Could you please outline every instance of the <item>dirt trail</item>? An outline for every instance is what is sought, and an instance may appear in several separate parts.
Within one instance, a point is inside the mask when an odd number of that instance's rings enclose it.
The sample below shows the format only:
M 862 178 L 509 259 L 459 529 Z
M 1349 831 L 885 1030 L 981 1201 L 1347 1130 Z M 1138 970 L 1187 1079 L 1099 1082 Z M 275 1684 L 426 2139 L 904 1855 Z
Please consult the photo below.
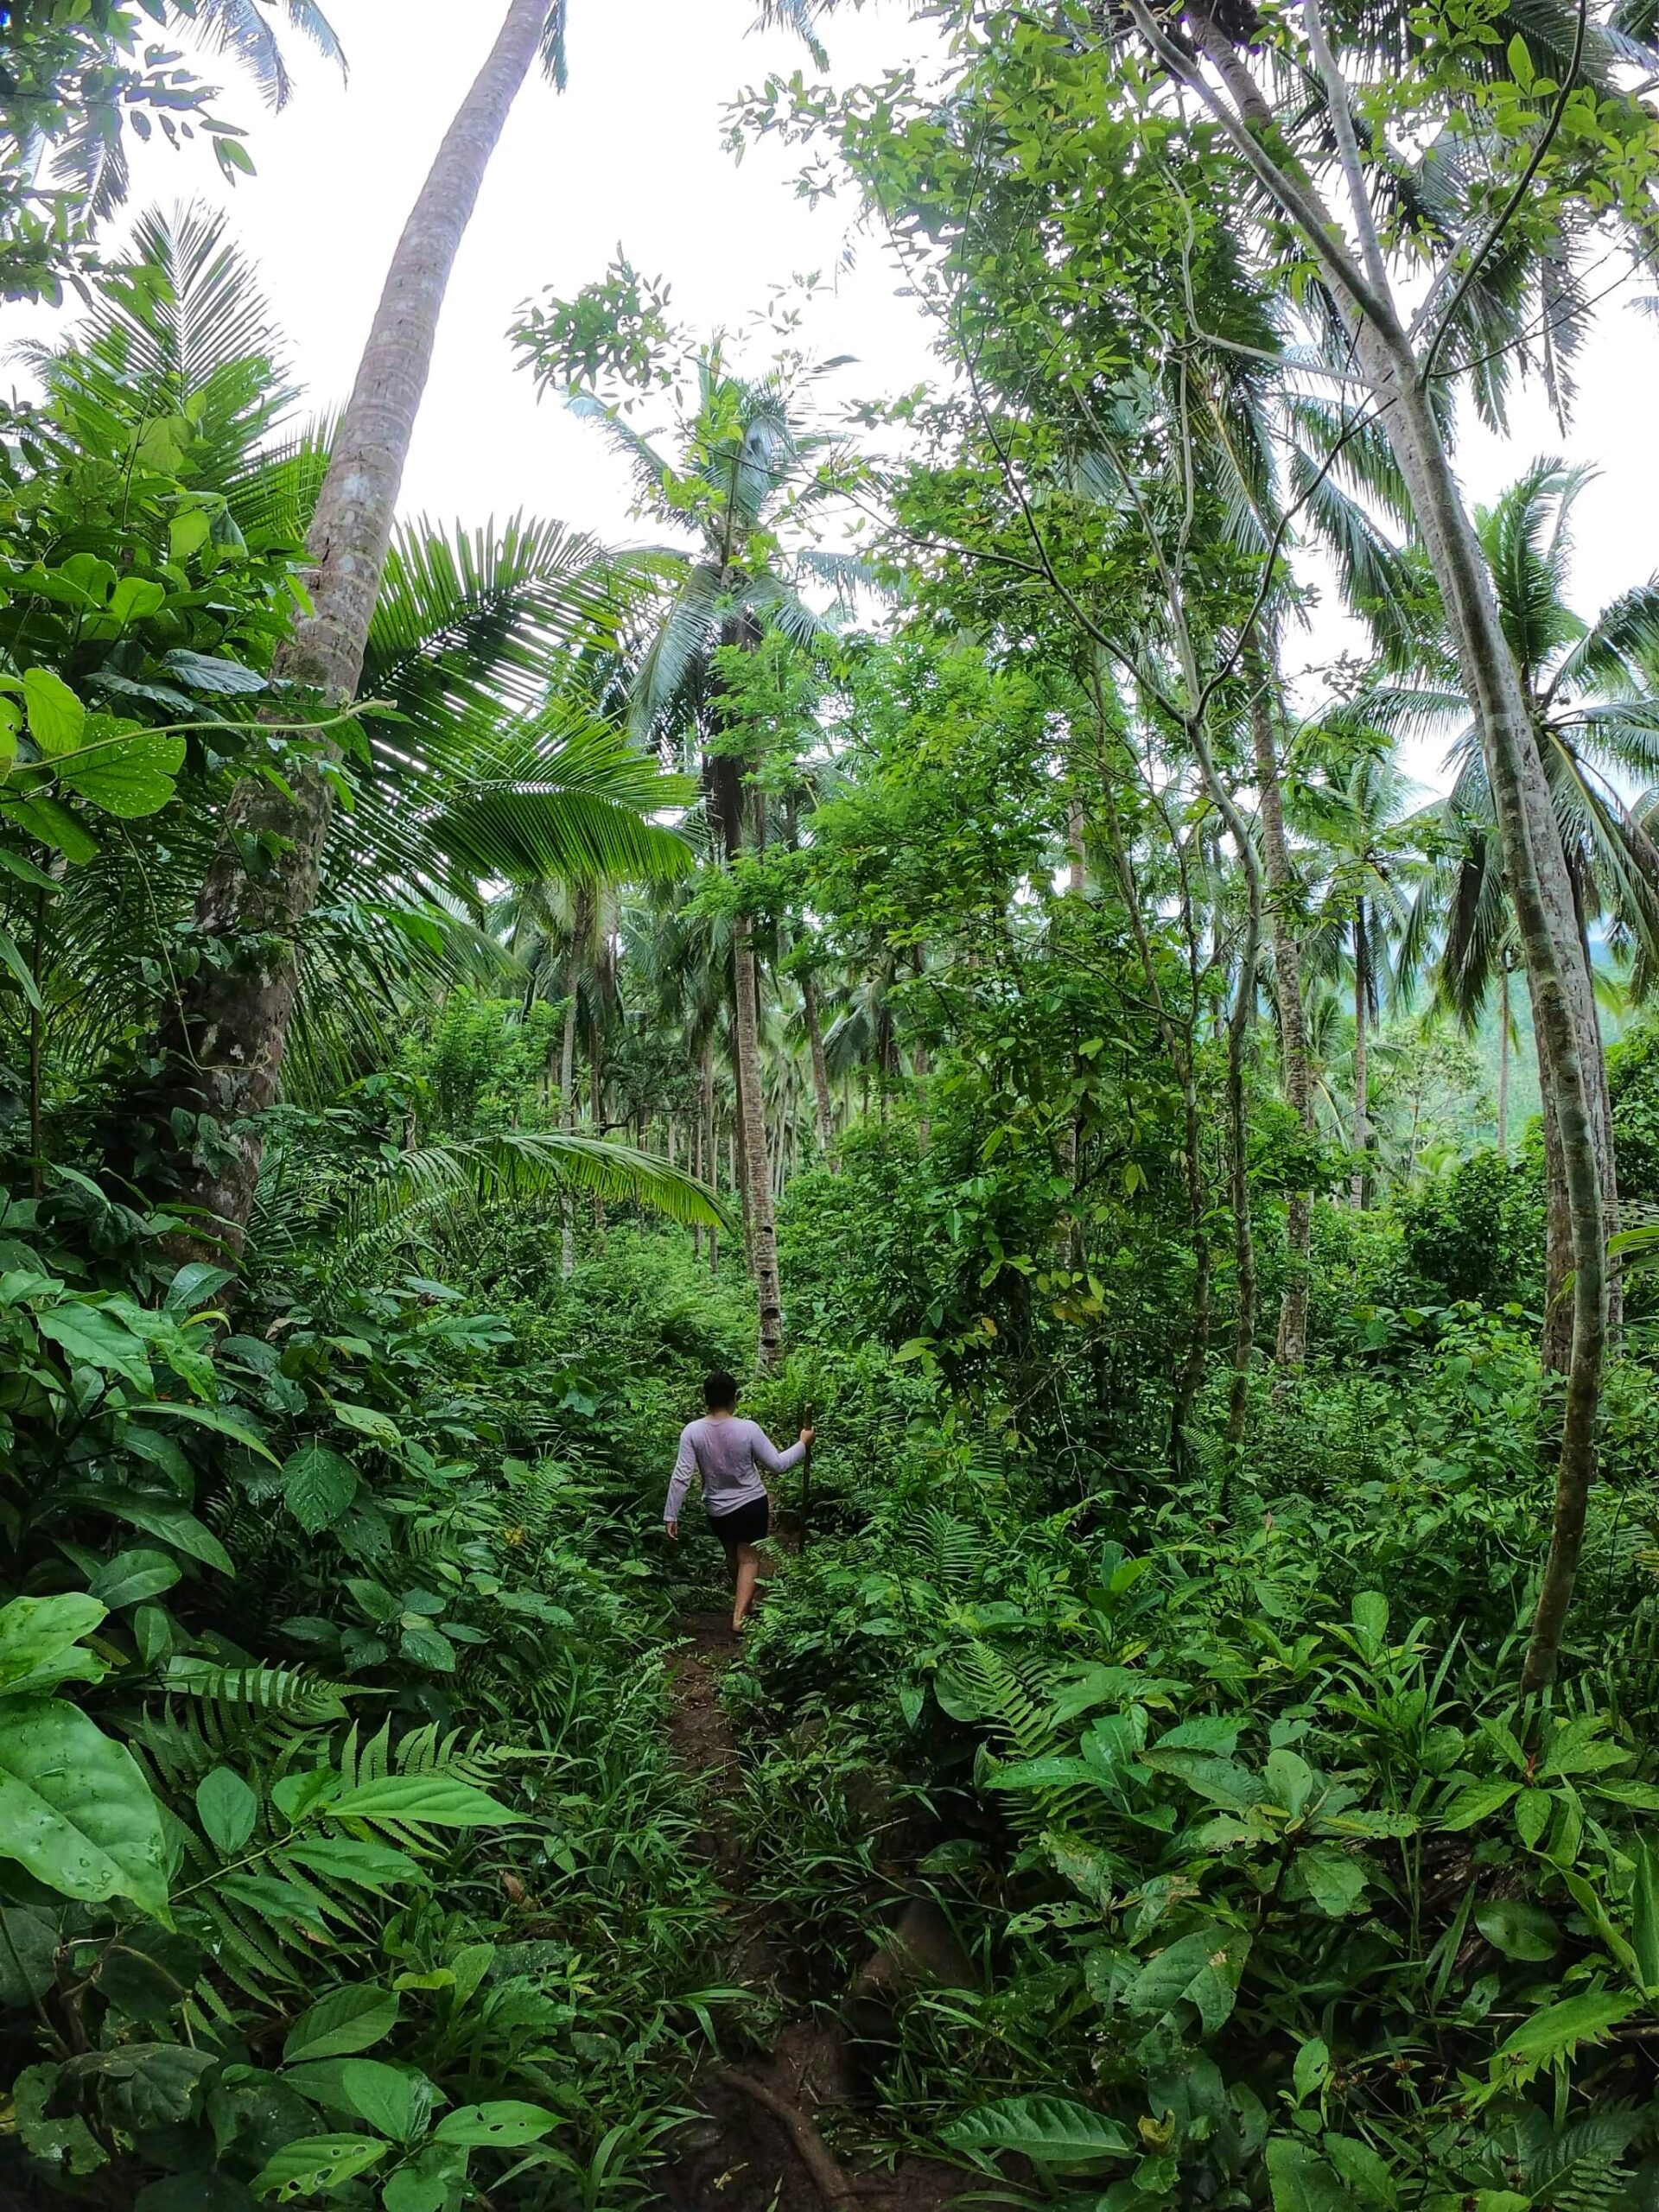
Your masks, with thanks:
M 745 1853 L 730 1805 L 741 1790 L 741 1757 L 720 1695 L 721 1678 L 739 1654 L 727 1614 L 689 1615 L 681 1624 L 686 1642 L 671 1659 L 670 1739 L 678 1760 L 701 1781 L 706 1821 L 701 1845 L 732 1900 L 722 1973 L 731 1984 L 753 1989 L 782 2010 L 801 2008 L 773 2038 L 770 2050 L 703 2071 L 693 2088 L 708 2118 L 683 2130 L 663 2178 L 664 2196 L 675 2212 L 940 2212 L 969 2182 L 957 2170 L 922 2159 L 903 2158 L 893 2170 L 843 2164 L 820 2132 L 852 2107 L 857 2088 L 845 2035 L 835 2016 L 810 2011 L 785 1935 L 761 1906 L 744 1902 Z

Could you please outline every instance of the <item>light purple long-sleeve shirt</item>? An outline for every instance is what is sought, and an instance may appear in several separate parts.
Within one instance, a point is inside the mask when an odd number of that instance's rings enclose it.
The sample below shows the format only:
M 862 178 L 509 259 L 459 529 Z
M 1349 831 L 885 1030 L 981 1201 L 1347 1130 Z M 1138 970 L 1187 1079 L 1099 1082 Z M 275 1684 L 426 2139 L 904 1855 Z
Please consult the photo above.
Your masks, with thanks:
M 683 1428 L 664 1511 L 664 1522 L 677 1522 L 693 1478 L 700 1475 L 705 1507 L 711 1515 L 727 1514 L 767 1495 L 757 1465 L 779 1475 L 800 1463 L 806 1448 L 800 1441 L 779 1452 L 756 1422 L 741 1417 L 695 1419 Z

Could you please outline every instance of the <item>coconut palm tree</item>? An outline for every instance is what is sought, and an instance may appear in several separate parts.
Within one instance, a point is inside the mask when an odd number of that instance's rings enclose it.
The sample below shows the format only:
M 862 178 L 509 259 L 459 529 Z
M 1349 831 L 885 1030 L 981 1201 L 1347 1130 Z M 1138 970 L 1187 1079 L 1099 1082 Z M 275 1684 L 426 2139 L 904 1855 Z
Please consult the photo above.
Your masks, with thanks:
M 1538 459 L 1477 521 L 1505 634 L 1522 680 L 1572 887 L 1579 934 L 1586 965 L 1594 931 L 1634 960 L 1639 985 L 1659 962 L 1659 852 L 1653 795 L 1635 796 L 1659 771 L 1659 577 L 1631 588 L 1592 620 L 1580 616 L 1569 603 L 1573 509 L 1591 474 L 1548 457 Z M 1446 639 L 1425 636 L 1418 676 L 1369 696 L 1363 710 L 1390 730 L 1450 733 L 1453 787 L 1428 824 L 1440 857 L 1433 899 L 1445 919 L 1438 982 L 1442 996 L 1466 1023 L 1477 1020 L 1515 961 L 1515 914 L 1502 863 L 1486 765 L 1463 692 L 1445 677 L 1451 660 Z M 1547 1357 L 1553 1366 L 1565 1363 L 1569 1319 L 1570 1231 L 1560 1175 L 1551 1173 Z M 1599 1051 L 1588 1061 L 1609 1224 L 1617 1229 L 1617 1194 L 1605 1059 Z M 1546 1148 L 1553 1157 L 1556 1143 L 1546 1096 Z
M 311 607 L 277 658 L 276 678 L 338 707 L 355 696 L 391 537 L 402 475 L 430 365 L 448 280 L 509 111 L 539 54 L 556 80 L 563 81 L 565 0 L 511 0 L 491 52 L 458 110 L 397 246 L 351 396 L 336 433 L 308 539 Z M 325 751 L 291 765 L 284 785 L 250 779 L 238 786 L 226 810 L 221 842 L 201 888 L 195 924 L 205 953 L 186 996 L 170 1077 L 175 1106 L 217 1122 L 226 1141 L 181 1165 L 181 1201 L 207 1218 L 216 1249 L 237 1250 L 254 1199 L 261 1146 L 257 1116 L 276 1099 L 296 997 L 298 930 L 315 904 L 334 798 L 334 762 Z M 226 7 L 219 16 L 231 36 L 236 12 Z
M 1310 968 L 1331 976 L 1342 969 L 1351 982 L 1353 1030 L 1352 1090 L 1353 1204 L 1363 1211 L 1370 1203 L 1372 1141 L 1368 1057 L 1373 1029 L 1387 1000 L 1408 995 L 1412 976 L 1409 957 L 1413 902 L 1410 891 L 1421 870 L 1414 827 L 1408 819 L 1414 789 L 1385 750 L 1374 743 L 1320 779 L 1306 780 L 1297 796 L 1297 809 L 1302 825 L 1322 848 L 1324 882 L 1306 950 Z
M 855 562 L 784 540 L 840 492 L 835 440 L 804 427 L 797 408 L 799 382 L 779 372 L 753 381 L 731 374 L 717 343 L 697 354 L 690 401 L 679 412 L 677 460 L 671 460 L 627 422 L 618 406 L 588 395 L 572 400 L 574 410 L 598 422 L 633 469 L 642 511 L 696 534 L 696 545 L 653 554 L 661 596 L 632 688 L 635 728 L 683 757 L 694 747 L 700 756 L 706 812 L 728 867 L 766 834 L 764 803 L 747 790 L 741 740 L 719 658 L 721 649 L 753 650 L 770 631 L 806 643 L 825 626 L 802 594 L 810 581 L 845 589 L 862 573 Z M 752 920 L 740 911 L 732 919 L 734 1064 L 751 1258 L 756 1281 L 761 1367 L 775 1366 L 783 1351 L 772 1186 L 761 1068 L 760 989 Z
M 380 1048 L 410 989 L 500 975 L 499 956 L 485 931 L 484 881 L 671 880 L 690 867 L 692 847 L 657 817 L 683 809 L 693 790 L 643 756 L 567 649 L 571 602 L 588 604 L 597 550 L 557 526 L 520 519 L 471 531 L 416 524 L 395 533 L 364 654 L 366 686 L 385 709 L 364 716 L 349 810 L 333 814 L 317 862 L 320 898 L 298 951 L 289 1074 L 295 1096 L 324 1100 Z M 141 219 L 130 261 L 70 342 L 33 359 L 53 406 L 46 422 L 55 480 L 92 458 L 120 460 L 156 421 L 193 425 L 177 468 L 204 531 L 229 547 L 298 542 L 327 461 L 327 435 L 287 433 L 294 395 L 252 269 L 226 238 L 224 219 L 189 209 Z M 66 876 L 53 900 L 44 957 L 75 985 L 54 1021 L 54 1050 L 76 1065 L 96 1066 L 133 1020 L 132 944 L 179 943 L 212 852 L 212 821 L 187 809 L 168 811 L 152 838 L 136 830 Z M 121 710 L 130 698 L 190 710 L 117 639 L 84 648 L 75 681 Z M 226 660 L 198 671 L 226 687 L 216 710 L 245 717 L 264 688 L 259 671 Z

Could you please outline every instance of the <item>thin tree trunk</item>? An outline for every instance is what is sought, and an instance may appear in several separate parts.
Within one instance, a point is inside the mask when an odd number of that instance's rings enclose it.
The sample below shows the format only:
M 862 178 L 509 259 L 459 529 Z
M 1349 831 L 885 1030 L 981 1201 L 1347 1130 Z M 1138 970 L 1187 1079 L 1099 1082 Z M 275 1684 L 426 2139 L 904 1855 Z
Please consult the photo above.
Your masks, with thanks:
M 687 1135 L 688 1154 L 693 1176 L 700 1180 L 705 1179 L 701 1112 L 700 1109 L 694 1113 Z M 692 1226 L 693 1261 L 700 1261 L 702 1250 L 702 1224 L 694 1223 Z
M 598 1034 L 596 1029 L 592 1039 L 590 1065 L 591 1132 L 596 1137 L 602 1137 L 605 1132 L 602 1060 Z M 595 1230 L 602 1230 L 605 1222 L 605 1211 L 602 1195 L 595 1190 L 592 1200 L 592 1217 Z
M 918 1042 L 912 1048 L 912 1076 L 917 1089 L 918 1109 L 918 1129 L 919 1149 L 925 1154 L 931 1144 L 931 1117 L 928 1111 L 928 1082 L 931 1072 L 930 1058 L 925 1046 Z M 912 975 L 919 982 L 925 975 L 925 957 L 920 945 L 912 948 Z
M 739 1109 L 742 1126 L 748 1194 L 750 1255 L 755 1281 L 760 1327 L 759 1364 L 762 1373 L 772 1370 L 783 1358 L 782 1316 L 778 1268 L 775 1220 L 764 1110 L 764 1096 L 759 1043 L 758 979 L 751 925 L 746 915 L 734 921 L 733 943 L 736 1013 Z
M 164 1126 L 175 1109 L 217 1123 L 219 1140 L 179 1158 L 176 1205 L 200 1211 L 204 1228 L 179 1246 L 239 1255 L 253 1203 L 264 1144 L 257 1119 L 276 1100 L 295 1005 L 299 934 L 316 900 L 334 798 L 327 760 L 288 769 L 290 791 L 251 778 L 237 785 L 227 807 L 223 835 L 197 901 L 196 931 L 203 949 L 165 1039 L 168 1060 L 157 1117 Z M 359 683 L 413 429 L 428 378 L 446 285 L 509 111 L 536 58 L 548 13 L 548 0 L 512 0 L 493 50 L 452 122 L 395 251 L 350 400 L 340 423 L 308 539 L 312 608 L 275 657 L 275 679 L 316 692 L 333 709 L 351 702 Z
M 1506 956 L 1500 974 L 1500 1057 L 1497 1116 L 1497 1147 L 1501 1157 L 1507 1158 L 1509 1107 L 1511 1015 L 1510 970 Z
M 1314 1128 L 1302 991 L 1300 943 L 1292 919 L 1296 889 L 1287 839 L 1269 683 L 1268 653 L 1252 638 L 1245 666 L 1251 683 L 1251 728 L 1274 963 L 1281 1075 L 1285 1098 L 1303 1132 L 1311 1136 Z M 1291 1191 L 1287 1202 L 1286 1263 L 1274 1357 L 1281 1370 L 1297 1370 L 1305 1363 L 1310 1276 L 1312 1192 Z
M 590 926 L 590 892 L 584 885 L 576 891 L 572 916 L 571 936 L 565 980 L 566 1002 L 563 1017 L 560 1065 L 561 1103 L 560 1124 L 563 1134 L 573 1135 L 576 1120 L 575 1061 L 580 980 Z M 567 1281 L 575 1270 L 575 1201 L 569 1194 L 561 1202 L 561 1274 Z
M 1230 1442 L 1241 1441 L 1247 1424 L 1249 1382 L 1257 1324 L 1257 1277 L 1249 1198 L 1247 1116 L 1245 1108 L 1246 1055 L 1255 1014 L 1262 921 L 1261 871 L 1248 867 L 1244 873 L 1250 901 L 1235 1001 L 1229 1025 L 1227 1077 L 1230 1196 L 1233 1223 L 1236 1307 L 1227 1435 Z
M 1183 1167 L 1194 1266 L 1193 1310 L 1185 1359 L 1177 1380 L 1171 1411 L 1171 1458 L 1179 1469 L 1185 1452 L 1185 1433 L 1201 1383 L 1209 1343 L 1213 1262 L 1205 1221 L 1202 1172 L 1202 1122 L 1193 1066 L 1198 1008 L 1195 1001 L 1192 1024 L 1184 1033 L 1169 1009 L 1141 912 L 1141 899 L 1107 769 L 1103 761 L 1101 794 L 1115 863 L 1147 990 L 1168 1058 L 1176 1073 L 1183 1103 Z
M 839 1170 L 835 1154 L 833 1106 L 828 1077 L 822 1026 L 816 985 L 810 971 L 802 976 L 803 1009 L 808 1033 L 815 1108 L 817 1141 L 820 1159 L 836 1173 Z
M 1356 1165 L 1351 1181 L 1352 1201 L 1357 1211 L 1367 1210 L 1370 1189 L 1369 1152 L 1370 1136 L 1369 1110 L 1368 1026 L 1371 994 L 1370 950 L 1364 898 L 1357 901 L 1354 922 L 1354 1142 Z
M 718 1197 L 721 1179 L 717 1118 L 716 1115 L 714 1045 L 711 1038 L 705 1038 L 701 1047 L 699 1066 L 699 1141 L 702 1147 L 705 1175 L 712 1192 Z M 709 1229 L 710 1274 L 717 1274 L 719 1256 L 719 1228 L 712 1223 Z
M 1208 13 L 1192 10 L 1192 26 L 1236 103 L 1231 115 L 1141 0 L 1126 0 L 1133 18 L 1173 75 L 1204 102 L 1317 257 L 1353 335 L 1355 364 L 1366 378 L 1407 489 L 1457 645 L 1463 684 L 1476 719 L 1524 957 L 1543 1084 L 1557 1114 L 1563 1195 L 1571 1219 L 1573 1329 L 1549 1551 L 1521 1684 L 1534 1692 L 1553 1680 L 1576 1578 L 1596 1458 L 1596 1428 L 1607 1334 L 1608 1295 L 1603 1169 L 1592 1066 L 1600 1043 L 1590 978 L 1580 946 L 1570 876 L 1555 823 L 1534 723 L 1471 517 L 1456 481 L 1414 347 L 1374 267 L 1360 276 L 1345 253 L 1344 233 L 1305 172 L 1278 156 L 1274 113 L 1243 59 Z M 1316 56 L 1332 115 L 1345 131 L 1350 168 L 1356 166 L 1347 86 L 1319 30 L 1317 0 L 1306 0 Z M 1355 179 L 1356 215 L 1369 235 L 1370 210 L 1362 177 Z

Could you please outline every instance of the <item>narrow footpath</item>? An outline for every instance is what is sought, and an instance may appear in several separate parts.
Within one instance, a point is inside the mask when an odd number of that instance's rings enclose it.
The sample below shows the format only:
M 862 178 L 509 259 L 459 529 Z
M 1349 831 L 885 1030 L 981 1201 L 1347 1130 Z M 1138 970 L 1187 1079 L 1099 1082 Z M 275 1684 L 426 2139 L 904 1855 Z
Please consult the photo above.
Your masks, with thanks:
M 664 2197 L 675 2212 L 937 2212 L 972 2183 L 973 2177 L 944 2164 L 906 2156 L 891 2168 L 843 2158 L 825 2139 L 852 2117 L 858 2087 L 845 2030 L 832 2010 L 813 2006 L 786 1938 L 761 1905 L 746 1902 L 744 1844 L 729 1808 L 741 1789 L 740 1752 L 721 1698 L 721 1680 L 739 1653 L 724 1611 L 691 1614 L 681 1623 L 685 1641 L 671 1660 L 670 1737 L 677 1760 L 697 1779 L 706 1821 L 700 1844 L 731 1901 L 721 1972 L 728 1985 L 753 1990 L 786 2020 L 766 2052 L 702 2070 L 691 2090 L 707 2118 L 683 2129 L 661 2178 Z

